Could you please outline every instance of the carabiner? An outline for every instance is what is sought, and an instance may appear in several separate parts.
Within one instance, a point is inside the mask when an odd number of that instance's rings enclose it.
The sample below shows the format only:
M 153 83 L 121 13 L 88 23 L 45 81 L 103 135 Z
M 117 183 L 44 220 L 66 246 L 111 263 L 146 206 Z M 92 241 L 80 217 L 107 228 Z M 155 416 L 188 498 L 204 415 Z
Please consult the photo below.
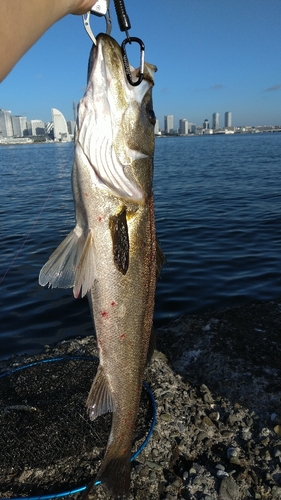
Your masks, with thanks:
M 133 86 L 137 86 L 142 82 L 144 75 L 144 56 L 145 46 L 142 40 L 136 37 L 129 37 L 124 40 L 121 45 L 122 54 L 125 71 L 128 82 Z M 126 51 L 126 44 L 128 43 L 132 44 L 130 43 L 135 42 L 139 44 L 140 48 L 140 61 L 139 76 L 138 80 L 134 82 L 132 79 L 132 76 L 127 54 Z

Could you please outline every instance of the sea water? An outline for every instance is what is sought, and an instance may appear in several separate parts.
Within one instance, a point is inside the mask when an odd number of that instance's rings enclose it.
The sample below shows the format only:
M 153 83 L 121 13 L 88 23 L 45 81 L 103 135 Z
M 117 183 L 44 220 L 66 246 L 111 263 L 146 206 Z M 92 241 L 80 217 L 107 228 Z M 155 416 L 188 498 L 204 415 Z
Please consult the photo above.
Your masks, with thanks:
M 277 133 L 156 138 L 154 185 L 157 232 L 160 243 L 167 260 L 157 286 L 155 314 L 155 327 L 160 326 L 183 314 L 201 313 L 211 308 L 215 310 L 244 304 L 256 299 L 273 299 L 281 295 L 281 134 Z M 49 144 L 0 146 L 0 315 L 0 359 L 16 353 L 39 352 L 45 345 L 76 336 L 84 336 L 94 333 L 87 299 L 74 299 L 71 290 L 47 289 L 38 286 L 38 276 L 40 269 L 53 251 L 74 226 L 74 213 L 71 186 L 71 172 L 73 157 L 73 144 L 53 143 Z

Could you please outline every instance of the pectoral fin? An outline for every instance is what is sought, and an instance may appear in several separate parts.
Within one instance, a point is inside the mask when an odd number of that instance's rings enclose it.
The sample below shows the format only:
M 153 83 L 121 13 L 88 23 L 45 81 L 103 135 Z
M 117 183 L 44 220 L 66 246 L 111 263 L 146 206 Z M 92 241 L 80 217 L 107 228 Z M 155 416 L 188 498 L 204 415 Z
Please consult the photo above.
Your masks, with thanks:
M 115 265 L 120 272 L 125 275 L 128 269 L 129 265 L 129 238 L 127 222 L 126 217 L 126 209 L 127 208 L 123 207 L 120 213 L 115 216 L 110 216 L 110 226 L 112 239 L 113 249 L 113 256 Z
M 90 290 L 94 283 L 95 272 L 96 264 L 96 252 L 95 248 L 94 241 L 91 230 L 90 229 L 83 249 L 81 257 L 78 264 L 77 269 L 75 276 L 73 292 L 75 298 L 79 297 L 80 291 L 82 298 Z
M 85 238 L 82 232 L 79 228 L 75 228 L 62 242 L 49 258 L 49 259 L 42 268 L 39 275 L 39 284 L 42 286 L 49 285 L 49 287 L 58 288 L 73 288 L 77 266 L 82 254 L 85 242 Z
M 39 276 L 39 284 L 42 286 L 48 285 L 54 288 L 73 288 L 73 293 L 76 299 L 80 292 L 82 297 L 90 290 L 93 285 L 95 276 L 95 267 L 96 255 L 94 241 L 90 230 L 86 238 L 85 235 L 80 228 L 76 227 L 65 239 L 53 253 L 41 270 Z

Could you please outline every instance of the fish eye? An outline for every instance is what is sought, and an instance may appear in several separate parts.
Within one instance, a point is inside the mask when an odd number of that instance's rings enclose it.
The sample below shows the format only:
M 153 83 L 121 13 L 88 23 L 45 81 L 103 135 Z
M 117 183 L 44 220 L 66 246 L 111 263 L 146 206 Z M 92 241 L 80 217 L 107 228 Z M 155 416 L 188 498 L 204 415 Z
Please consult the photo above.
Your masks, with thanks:
M 146 113 L 147 111 L 147 116 L 152 125 L 155 125 L 156 121 L 156 117 L 154 112 L 153 109 L 149 108 L 147 108 Z

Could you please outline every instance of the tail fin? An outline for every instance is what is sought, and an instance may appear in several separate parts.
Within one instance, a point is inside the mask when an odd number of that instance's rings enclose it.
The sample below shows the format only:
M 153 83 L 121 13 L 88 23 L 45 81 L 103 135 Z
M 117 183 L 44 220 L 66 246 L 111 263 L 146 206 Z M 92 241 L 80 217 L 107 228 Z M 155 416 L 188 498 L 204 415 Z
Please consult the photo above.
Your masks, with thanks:
M 108 492 L 114 500 L 118 500 L 128 496 L 130 485 L 130 452 L 126 456 L 105 460 L 101 467 L 97 477 L 89 483 L 85 491 L 83 492 L 80 500 L 87 500 L 92 497 L 91 490 L 100 484 L 106 488 Z
M 130 458 L 131 451 L 129 448 L 129 452 L 125 455 L 121 457 L 111 458 L 112 457 L 105 458 L 97 477 L 97 481 L 101 481 L 101 484 L 105 486 L 108 491 L 113 497 L 114 499 L 121 498 L 128 495 L 130 486 L 130 469 L 131 471 Z

